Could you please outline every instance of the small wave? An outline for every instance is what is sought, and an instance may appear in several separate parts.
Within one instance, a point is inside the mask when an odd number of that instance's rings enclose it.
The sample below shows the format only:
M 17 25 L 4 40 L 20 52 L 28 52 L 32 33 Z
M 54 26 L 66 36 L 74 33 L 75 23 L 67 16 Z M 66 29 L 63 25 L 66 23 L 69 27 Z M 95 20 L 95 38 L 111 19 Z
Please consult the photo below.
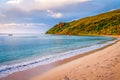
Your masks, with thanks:
M 43 65 L 51 63 L 56 61 L 65 59 L 70 57 L 74 57 L 73 56 L 81 54 L 87 52 L 97 49 L 101 48 L 108 45 L 113 43 L 117 41 L 118 40 L 113 40 L 115 41 L 109 41 L 104 44 L 99 44 L 87 47 L 86 47 L 79 49 L 66 52 L 53 55 L 48 55 L 50 56 L 43 57 L 39 59 L 32 61 L 22 63 L 11 65 L 4 65 L 0 67 L 0 77 L 5 77 L 15 72 L 21 71 L 33 68 L 39 65 Z

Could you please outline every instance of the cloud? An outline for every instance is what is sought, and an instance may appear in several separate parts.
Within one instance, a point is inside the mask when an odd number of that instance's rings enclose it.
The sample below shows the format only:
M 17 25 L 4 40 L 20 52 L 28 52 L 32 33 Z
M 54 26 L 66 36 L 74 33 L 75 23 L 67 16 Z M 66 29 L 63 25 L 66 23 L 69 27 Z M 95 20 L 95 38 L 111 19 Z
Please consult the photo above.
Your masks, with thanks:
M 0 24 L 0 33 L 43 33 L 44 31 L 45 29 L 46 31 L 46 27 L 47 25 L 43 23 L 20 23 L 22 24 L 18 23 L 8 23 L 6 24 Z
M 63 9 L 65 8 L 70 8 L 70 6 L 72 7 L 71 5 L 79 4 L 80 2 L 80 4 L 84 2 L 91 1 L 89 0 L 6 0 L 2 3 L 1 1 L 0 3 L 1 5 L 1 3 L 5 5 L 0 6 L 0 10 L 5 16 L 6 14 L 7 18 L 3 20 L 4 19 L 0 17 L 0 22 L 4 23 L 17 22 L 15 23 L 21 22 L 19 23 L 24 22 L 33 22 L 31 21 L 36 22 L 41 22 L 39 23 L 44 22 L 42 23 L 48 22 L 45 20 L 52 20 L 54 17 L 54 19 L 58 19 L 59 17 L 59 20 L 63 18 L 64 15 L 64 18 L 66 14 L 65 12 L 66 10 L 68 13 L 72 14 L 70 13 L 71 11 L 71 10 L 74 12 L 75 12 L 75 8 L 74 10 L 70 9 L 72 10 L 66 9 L 65 10 L 64 12 Z M 56 22 L 54 21 L 53 21 L 54 23 Z M 69 13 L 68 10 L 70 11 Z M 57 22 L 59 22 L 58 20 Z M 3 15 L 2 16 L 3 18 Z
M 22 0 L 9 0 L 5 3 L 10 4 L 18 4 L 22 2 Z
M 118 9 L 112 9 L 109 11 L 113 11 Z
M 7 16 L 4 14 L 0 13 L 0 18 L 5 18 Z
M 86 2 L 91 0 L 10 0 L 5 3 L 10 7 L 14 7 L 19 8 L 26 11 L 40 10 L 44 10 L 58 8 L 68 5 L 76 3 L 81 3 Z
M 9 27 L 7 28 L 14 27 L 19 27 L 23 26 L 27 27 L 36 26 L 45 26 L 47 24 L 41 23 L 8 23 L 4 24 L 0 24 L 0 28 L 3 27 Z
M 59 18 L 63 17 L 63 14 L 59 12 L 55 12 L 51 10 L 47 10 L 48 14 L 48 16 L 55 18 Z

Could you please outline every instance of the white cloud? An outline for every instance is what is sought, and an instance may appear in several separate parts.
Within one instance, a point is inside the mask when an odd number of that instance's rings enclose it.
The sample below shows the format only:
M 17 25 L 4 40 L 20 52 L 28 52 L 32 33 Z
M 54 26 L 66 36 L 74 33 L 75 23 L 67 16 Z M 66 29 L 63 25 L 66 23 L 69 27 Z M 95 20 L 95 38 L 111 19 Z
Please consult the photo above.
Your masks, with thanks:
M 109 11 L 113 11 L 118 9 L 112 9 Z
M 10 0 L 6 2 L 9 7 L 12 7 L 19 8 L 26 11 L 39 10 L 45 10 L 50 9 L 57 8 L 72 4 L 76 3 L 80 3 L 89 1 L 91 0 L 28 0 L 30 1 L 26 0 Z
M 22 2 L 22 0 L 9 0 L 5 3 L 10 4 L 18 4 Z
M 47 24 L 41 23 L 8 23 L 4 24 L 0 24 L 0 28 L 3 27 L 9 27 L 7 28 L 14 27 L 20 27 L 25 26 L 25 27 L 38 26 L 45 26 Z
M 0 24 L 0 33 L 42 33 L 45 31 L 43 30 L 47 25 L 43 23 L 20 23 L 22 24 L 16 23 L 9 23 L 5 24 Z
M 35 1 L 40 3 L 44 5 L 49 5 L 49 4 L 53 5 L 54 3 L 54 5 L 57 4 L 67 4 L 72 3 L 85 2 L 89 0 L 35 0 Z
M 1 13 L 0 14 L 0 18 L 5 18 L 7 16 Z
M 48 14 L 48 16 L 55 18 L 60 18 L 64 15 L 62 13 L 58 12 L 54 12 L 51 10 L 47 10 Z

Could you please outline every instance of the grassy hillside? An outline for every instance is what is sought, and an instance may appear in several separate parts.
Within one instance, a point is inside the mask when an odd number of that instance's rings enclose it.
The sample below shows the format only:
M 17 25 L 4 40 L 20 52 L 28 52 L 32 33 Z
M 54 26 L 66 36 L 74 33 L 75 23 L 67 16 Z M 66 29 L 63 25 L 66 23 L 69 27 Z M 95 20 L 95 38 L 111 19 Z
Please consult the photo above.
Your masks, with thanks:
M 120 33 L 120 9 L 119 9 L 117 10 L 116 10 L 104 13 L 94 16 L 84 18 L 70 22 L 61 22 L 57 24 L 45 33 L 50 34 L 60 34 L 75 35 L 119 35 Z

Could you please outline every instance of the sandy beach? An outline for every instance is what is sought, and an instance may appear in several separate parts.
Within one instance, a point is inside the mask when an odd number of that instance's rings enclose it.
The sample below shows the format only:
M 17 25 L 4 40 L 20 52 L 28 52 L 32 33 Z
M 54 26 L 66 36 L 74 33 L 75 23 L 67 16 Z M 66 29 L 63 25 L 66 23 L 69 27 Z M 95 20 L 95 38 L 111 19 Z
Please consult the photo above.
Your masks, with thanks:
M 120 48 L 120 42 L 118 42 L 114 44 L 113 45 L 103 49 L 96 52 L 91 53 L 93 54 L 87 55 L 85 56 L 74 60 L 67 63 L 59 66 L 41 75 L 38 75 L 30 79 L 31 80 L 120 80 L 120 51 L 119 46 Z
M 120 76 L 119 78 L 120 72 L 119 68 L 120 66 L 120 51 L 119 46 L 120 48 L 120 42 L 116 42 L 116 43 L 111 44 L 100 49 L 99 49 L 82 54 L 66 59 L 49 64 L 41 66 L 36 67 L 34 68 L 19 72 L 14 73 L 6 77 L 2 78 L 0 78 L 0 80 L 98 80 L 120 80 Z

